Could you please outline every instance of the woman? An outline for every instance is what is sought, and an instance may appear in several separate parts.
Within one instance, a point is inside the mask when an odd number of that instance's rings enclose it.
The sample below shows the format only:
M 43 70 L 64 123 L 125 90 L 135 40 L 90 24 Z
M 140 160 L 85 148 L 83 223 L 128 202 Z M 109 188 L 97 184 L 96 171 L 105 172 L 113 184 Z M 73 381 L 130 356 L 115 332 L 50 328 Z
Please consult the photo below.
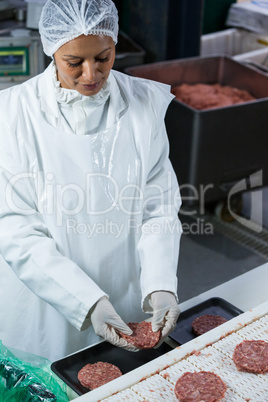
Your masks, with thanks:
M 180 233 L 180 227 L 177 216 L 180 200 L 176 178 L 168 158 L 168 145 L 164 122 L 167 107 L 173 97 L 166 85 L 136 78 L 111 70 L 114 62 L 118 30 L 117 10 L 111 0 L 48 0 L 43 9 L 39 25 L 44 52 L 54 60 L 43 73 L 18 86 L 2 91 L 0 95 L 1 125 L 0 150 L 1 179 L 0 214 L 0 250 L 4 260 L 0 267 L 1 293 L 0 324 L 0 338 L 5 345 L 36 354 L 55 360 L 97 341 L 102 338 L 120 347 L 136 350 L 118 335 L 118 331 L 131 335 L 127 322 L 141 321 L 147 317 L 145 313 L 152 313 L 152 330 L 162 329 L 161 343 L 173 329 L 179 314 L 176 292 L 177 280 L 176 276 Z

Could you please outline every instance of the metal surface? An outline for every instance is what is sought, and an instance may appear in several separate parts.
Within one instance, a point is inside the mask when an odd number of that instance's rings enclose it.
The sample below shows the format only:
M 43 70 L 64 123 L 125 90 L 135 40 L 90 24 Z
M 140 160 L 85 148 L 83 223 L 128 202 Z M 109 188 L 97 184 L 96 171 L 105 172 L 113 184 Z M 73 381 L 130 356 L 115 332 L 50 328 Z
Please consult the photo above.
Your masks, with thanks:
M 241 223 L 237 220 L 233 220 L 228 222 L 223 220 L 222 218 L 208 211 L 204 214 L 201 215 L 194 211 L 190 208 L 182 208 L 182 211 L 185 215 L 181 217 L 181 221 L 190 224 L 194 222 L 198 223 L 202 218 L 203 226 L 210 225 L 212 226 L 215 233 L 218 233 L 232 240 L 235 244 L 241 255 L 241 250 L 238 249 L 240 245 L 256 254 L 262 257 L 266 260 L 268 260 L 268 228 L 262 227 L 260 231 L 253 230 L 254 222 L 252 222 L 252 228 Z M 229 251 L 230 252 L 230 246 L 228 243 Z M 186 219 L 185 216 L 189 213 Z M 246 221 L 250 222 L 249 220 Z
M 253 231 L 236 221 L 230 223 L 224 222 L 219 218 L 215 216 L 205 217 L 206 222 L 211 222 L 215 230 L 233 240 L 237 243 L 243 246 L 268 260 L 268 230 L 263 227 L 261 232 Z
M 155 63 L 126 69 L 125 71 L 129 74 L 165 83 L 174 86 L 184 83 L 192 84 L 199 83 L 228 85 L 249 91 L 257 100 L 249 102 L 210 110 L 196 110 L 176 99 L 172 101 L 166 115 L 166 123 L 170 146 L 170 157 L 181 187 L 184 205 L 195 205 L 201 201 L 205 203 L 214 202 L 226 198 L 229 190 L 235 183 L 248 177 L 259 170 L 263 173 L 262 186 L 268 185 L 268 162 L 266 149 L 268 148 L 268 136 L 264 134 L 268 123 L 268 76 L 238 62 L 227 56 L 215 56 L 213 57 L 200 57 Z
M 38 30 L 38 26 L 41 14 L 42 9 L 45 3 L 45 0 L 37 0 L 39 1 L 29 0 L 31 1 L 27 1 L 27 7 L 26 26 L 28 28 L 30 28 Z

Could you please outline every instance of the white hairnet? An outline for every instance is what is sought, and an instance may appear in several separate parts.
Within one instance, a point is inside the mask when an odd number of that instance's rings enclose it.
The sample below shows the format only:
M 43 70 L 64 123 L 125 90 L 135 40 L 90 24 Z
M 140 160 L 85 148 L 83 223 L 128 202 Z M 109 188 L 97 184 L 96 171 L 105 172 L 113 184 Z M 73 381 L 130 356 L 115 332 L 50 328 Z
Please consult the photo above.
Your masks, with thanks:
M 118 12 L 112 0 L 48 0 L 43 7 L 39 23 L 39 30 L 45 54 L 52 57 L 55 52 L 64 44 L 81 35 L 103 35 L 112 37 L 113 41 L 117 44 L 118 28 Z

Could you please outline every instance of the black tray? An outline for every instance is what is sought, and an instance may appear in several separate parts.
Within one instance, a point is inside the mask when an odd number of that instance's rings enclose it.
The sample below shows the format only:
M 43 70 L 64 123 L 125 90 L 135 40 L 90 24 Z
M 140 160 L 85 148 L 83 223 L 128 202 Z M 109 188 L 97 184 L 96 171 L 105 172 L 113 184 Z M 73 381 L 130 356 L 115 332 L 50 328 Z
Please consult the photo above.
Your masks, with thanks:
M 83 387 L 79 382 L 77 378 L 78 372 L 83 366 L 89 363 L 95 363 L 99 361 L 106 362 L 116 365 L 122 372 L 124 374 L 168 352 L 173 349 L 168 344 L 164 343 L 157 349 L 142 350 L 137 352 L 131 352 L 114 346 L 107 342 L 102 342 L 94 346 L 88 348 L 77 353 L 52 363 L 51 367 L 52 371 L 68 385 L 79 395 L 85 394 L 86 392 L 90 392 L 88 389 Z
M 172 339 L 181 345 L 197 337 L 192 330 L 191 324 L 196 317 L 206 314 L 219 315 L 229 320 L 244 312 L 230 303 L 221 298 L 211 298 L 181 313 L 179 317 L 177 325 L 175 329 L 169 336 Z

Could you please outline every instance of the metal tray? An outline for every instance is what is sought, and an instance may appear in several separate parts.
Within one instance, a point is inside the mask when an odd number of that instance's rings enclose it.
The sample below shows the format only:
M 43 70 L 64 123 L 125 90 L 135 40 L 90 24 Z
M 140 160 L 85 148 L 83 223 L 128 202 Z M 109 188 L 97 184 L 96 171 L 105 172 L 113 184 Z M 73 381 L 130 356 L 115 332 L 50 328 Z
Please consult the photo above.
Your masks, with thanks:
M 143 350 L 136 352 L 131 352 L 114 346 L 109 343 L 104 341 L 84 350 L 79 351 L 79 352 L 59 360 L 52 363 L 51 367 L 52 371 L 68 385 L 79 395 L 85 394 L 90 391 L 79 383 L 77 376 L 80 369 L 85 365 L 89 363 L 95 363 L 99 361 L 106 362 L 116 365 L 122 372 L 124 374 L 139 367 L 148 362 L 168 352 L 173 349 L 168 344 L 164 343 L 157 349 Z
M 243 312 L 243 311 L 221 298 L 211 298 L 181 313 L 179 318 L 178 323 L 175 329 L 169 336 L 169 337 L 181 345 L 197 337 L 192 330 L 191 324 L 196 317 L 206 314 L 219 315 L 229 320 L 237 316 Z

